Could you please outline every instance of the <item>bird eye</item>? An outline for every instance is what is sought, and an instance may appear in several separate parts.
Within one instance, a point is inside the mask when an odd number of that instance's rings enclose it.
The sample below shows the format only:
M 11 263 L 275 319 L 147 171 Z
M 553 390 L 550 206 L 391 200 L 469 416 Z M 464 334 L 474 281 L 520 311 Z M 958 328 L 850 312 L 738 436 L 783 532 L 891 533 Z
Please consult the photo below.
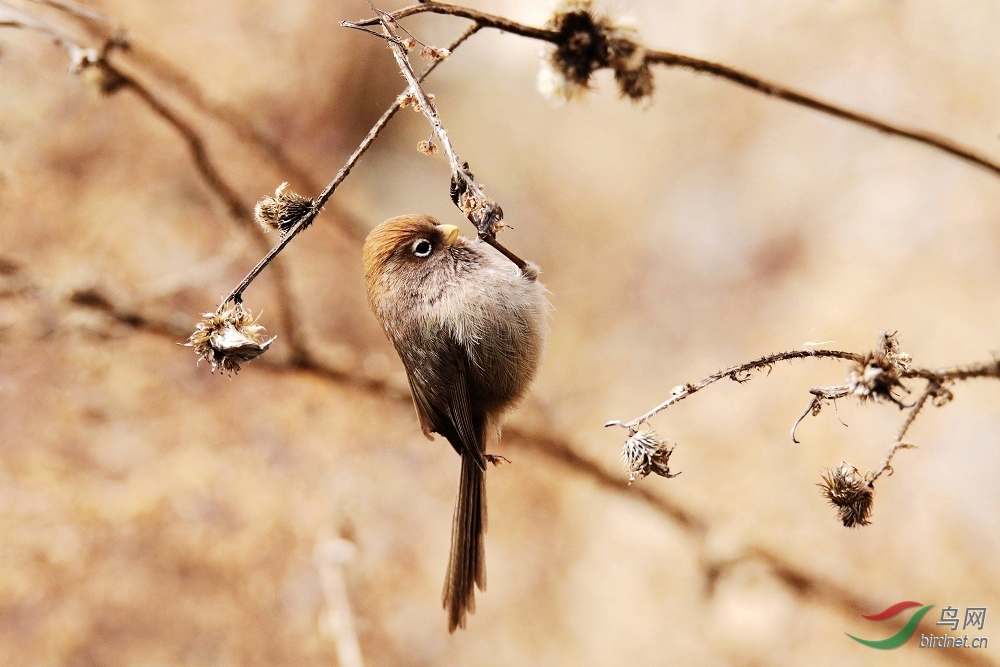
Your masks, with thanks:
M 412 250 L 415 255 L 419 257 L 426 257 L 430 255 L 432 248 L 431 243 L 425 239 L 419 239 L 412 245 Z

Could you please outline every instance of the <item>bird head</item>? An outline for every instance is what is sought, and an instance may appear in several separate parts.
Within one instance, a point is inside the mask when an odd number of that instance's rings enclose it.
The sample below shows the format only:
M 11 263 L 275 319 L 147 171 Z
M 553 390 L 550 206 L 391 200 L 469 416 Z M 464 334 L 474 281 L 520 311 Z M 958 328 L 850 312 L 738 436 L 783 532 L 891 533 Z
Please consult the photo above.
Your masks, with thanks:
M 383 291 L 392 286 L 410 285 L 415 286 L 440 269 L 453 266 L 452 252 L 466 242 L 455 225 L 442 224 L 428 215 L 412 214 L 389 219 L 370 232 L 363 247 L 363 261 L 369 300 L 373 305 L 379 301 Z

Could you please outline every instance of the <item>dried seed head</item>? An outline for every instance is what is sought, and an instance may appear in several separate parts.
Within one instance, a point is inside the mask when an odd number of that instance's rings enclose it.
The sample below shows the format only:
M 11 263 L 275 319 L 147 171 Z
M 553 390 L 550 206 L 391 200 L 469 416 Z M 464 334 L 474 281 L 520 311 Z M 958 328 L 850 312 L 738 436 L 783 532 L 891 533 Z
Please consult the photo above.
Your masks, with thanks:
M 255 207 L 255 220 L 266 229 L 276 229 L 284 236 L 300 219 L 312 210 L 313 200 L 287 190 L 288 183 L 282 183 L 275 191 L 274 196 L 268 196 L 260 200 Z
M 899 389 L 906 390 L 900 379 L 900 374 L 908 369 L 912 361 L 911 355 L 900 351 L 898 340 L 895 333 L 882 332 L 876 350 L 869 353 L 861 364 L 852 369 L 846 384 L 849 392 L 863 401 L 872 400 L 877 403 L 886 401 L 902 405 L 894 390 Z
M 275 338 L 264 340 L 262 334 L 264 329 L 239 302 L 220 313 L 206 313 L 190 337 L 187 346 L 193 347 L 196 354 L 210 363 L 213 374 L 218 367 L 227 373 L 238 373 L 241 365 L 263 354 L 268 348 Z
M 629 474 L 629 484 L 652 473 L 668 478 L 676 477 L 678 473 L 671 473 L 669 467 L 669 459 L 674 448 L 668 445 L 667 441 L 654 431 L 650 429 L 632 433 L 624 444 L 621 456 L 625 469 Z
M 818 484 L 824 497 L 837 509 L 839 519 L 846 528 L 868 525 L 873 503 L 874 486 L 865 481 L 856 467 L 842 461 L 836 468 L 825 471 L 822 476 L 822 482 Z
M 898 372 L 906 371 L 910 366 L 912 362 L 912 356 L 900 350 L 897 332 L 888 333 L 884 331 L 880 333 L 879 342 L 875 352 L 875 356 L 881 359 L 884 364 L 890 365 Z
M 412 105 L 419 112 L 419 103 L 415 95 L 412 92 L 408 91 L 400 94 L 397 98 L 397 102 L 402 109 Z
M 417 146 L 417 150 L 422 153 L 428 155 L 434 154 L 438 152 L 438 146 L 434 143 L 432 139 L 427 140 L 418 142 Z
M 577 83 L 568 79 L 547 57 L 542 61 L 538 74 L 536 84 L 538 91 L 553 104 L 557 106 L 583 98 L 589 90 L 588 86 Z
M 634 70 L 615 69 L 615 79 L 618 85 L 620 93 L 623 97 L 627 97 L 634 102 L 642 102 L 650 99 L 655 89 L 654 77 L 651 68 L 645 64 Z
M 560 34 L 555 47 L 545 58 L 537 80 L 540 92 L 555 103 L 562 103 L 579 97 L 588 90 L 593 72 L 604 67 L 613 69 L 621 94 L 635 101 L 646 99 L 651 96 L 654 88 L 652 71 L 645 62 L 646 52 L 640 41 L 636 30 L 626 22 L 595 13 L 590 0 L 571 0 L 558 3 L 555 14 L 549 21 L 549 27 Z
M 450 56 L 450 52 L 449 49 L 430 46 L 424 46 L 421 50 L 420 57 L 427 60 L 443 60 Z
M 407 52 L 413 49 L 416 43 L 415 39 L 412 37 L 407 37 L 402 40 L 402 46 Z
M 639 42 L 634 30 L 622 28 L 618 28 L 612 37 L 608 37 L 609 66 L 613 69 L 615 79 L 622 97 L 627 97 L 633 101 L 638 102 L 649 99 L 654 91 L 655 85 L 652 70 L 645 61 L 646 49 Z

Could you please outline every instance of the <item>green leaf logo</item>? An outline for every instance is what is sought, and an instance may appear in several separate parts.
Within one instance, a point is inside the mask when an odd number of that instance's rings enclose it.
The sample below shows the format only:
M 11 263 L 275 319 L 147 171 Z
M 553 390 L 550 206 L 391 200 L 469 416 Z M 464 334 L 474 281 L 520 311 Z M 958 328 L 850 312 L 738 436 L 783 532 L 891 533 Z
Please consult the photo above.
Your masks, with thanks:
M 910 639 L 921 619 L 934 605 L 927 605 L 921 607 L 897 633 L 888 638 L 881 640 L 867 640 L 845 633 L 849 637 L 860 643 L 873 648 L 885 650 L 898 648 Z M 884 620 L 894 616 L 903 610 L 921 604 L 914 602 L 902 602 L 892 606 L 880 613 L 864 617 L 873 620 Z

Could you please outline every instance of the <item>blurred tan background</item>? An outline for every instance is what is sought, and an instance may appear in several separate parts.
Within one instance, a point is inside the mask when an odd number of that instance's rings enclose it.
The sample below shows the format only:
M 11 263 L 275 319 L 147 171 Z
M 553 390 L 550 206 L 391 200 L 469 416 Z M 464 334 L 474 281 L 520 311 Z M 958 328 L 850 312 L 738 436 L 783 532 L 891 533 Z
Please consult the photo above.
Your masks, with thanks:
M 539 263 L 555 309 L 548 355 L 530 400 L 512 416 L 503 450 L 514 463 L 489 472 L 488 588 L 466 630 L 449 637 L 440 601 L 459 461 L 445 441 L 425 441 L 401 389 L 401 366 L 363 302 L 359 237 L 387 216 L 420 211 L 463 225 L 447 196 L 447 161 L 414 150 L 429 129 L 409 110 L 397 117 L 318 219 L 281 257 L 293 308 L 318 369 L 289 367 L 292 349 L 273 270 L 250 288 L 246 302 L 278 338 L 269 353 L 232 379 L 210 373 L 180 341 L 262 255 L 260 237 L 234 220 L 197 172 L 181 135 L 128 88 L 103 99 L 67 70 L 67 54 L 35 33 L 0 31 L 0 665 L 337 665 L 337 644 L 327 622 L 341 575 L 366 665 L 874 665 L 999 664 L 998 651 L 876 650 L 853 643 L 844 632 L 878 640 L 902 626 L 860 619 L 902 599 L 936 605 L 920 628 L 931 633 L 944 605 L 989 607 L 984 634 L 1000 643 L 1000 383 L 983 381 L 954 386 L 955 402 L 923 413 L 908 437 L 921 448 L 897 455 L 894 476 L 879 481 L 872 526 L 842 528 L 815 488 L 822 470 L 844 459 L 865 470 L 879 465 L 903 416 L 895 408 L 844 402 L 832 409 L 801 424 L 798 446 L 787 435 L 815 386 L 842 383 L 847 367 L 821 361 L 784 365 L 742 387 L 727 381 L 670 409 L 652 423 L 675 443 L 676 479 L 649 478 L 627 488 L 618 460 L 622 432 L 601 428 L 608 419 L 630 419 L 664 399 L 673 387 L 762 354 L 817 342 L 863 353 L 883 329 L 895 330 L 918 365 L 935 366 L 985 359 L 1000 346 L 1000 179 L 943 154 L 688 72 L 659 69 L 654 103 L 645 110 L 619 100 L 606 71 L 587 101 L 555 109 L 535 91 L 540 44 L 484 30 L 427 80 L 457 148 L 507 213 L 509 248 Z M 304 195 L 328 181 L 403 85 L 389 53 L 373 38 L 338 26 L 371 11 L 357 0 L 126 2 L 90 2 L 125 25 L 138 51 L 112 55 L 204 138 L 209 155 L 246 208 L 285 180 Z M 926 128 L 1000 157 L 1000 6 L 993 2 L 634 0 L 611 8 L 632 13 L 649 45 L 720 61 L 898 123 Z M 296 176 L 214 113 L 219 106 L 236 110 L 304 172 Z M 473 6 L 539 26 L 548 18 L 544 2 L 476 0 Z M 465 27 L 460 19 L 426 16 L 406 22 L 427 43 L 445 45 Z M 137 56 L 144 51 L 186 75 L 205 95 L 200 105 L 168 76 Z M 19 6 L 85 36 L 77 22 L 24 2 Z M 329 556 L 340 538 L 352 543 L 354 557 L 339 566 Z

